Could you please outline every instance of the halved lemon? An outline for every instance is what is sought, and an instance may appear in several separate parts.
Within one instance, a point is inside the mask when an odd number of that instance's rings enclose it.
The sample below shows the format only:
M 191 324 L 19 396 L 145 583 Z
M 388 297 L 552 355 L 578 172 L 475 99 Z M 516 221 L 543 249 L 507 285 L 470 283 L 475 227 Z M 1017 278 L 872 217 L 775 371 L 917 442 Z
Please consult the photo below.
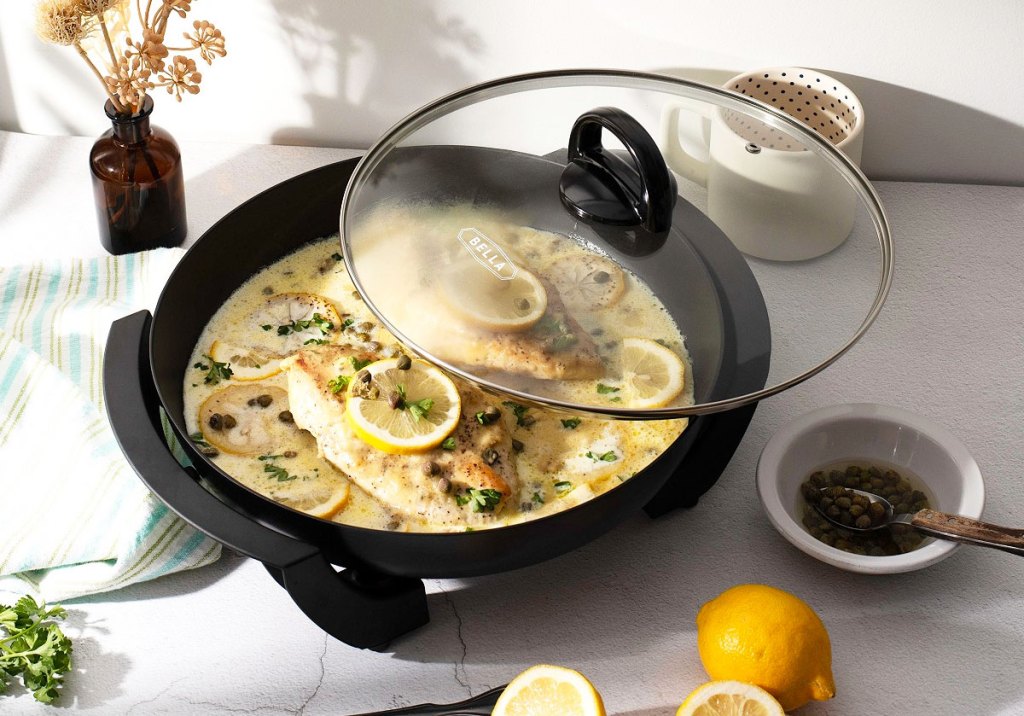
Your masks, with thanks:
M 279 387 L 250 382 L 229 386 L 210 395 L 201 405 L 199 411 L 200 430 L 207 442 L 225 453 L 251 455 L 274 452 L 295 438 L 296 429 L 293 423 L 281 421 L 280 412 L 289 410 L 288 393 Z
M 737 681 L 711 681 L 697 688 L 689 695 L 677 710 L 676 716 L 784 716 L 784 711 L 778 701 L 764 689 L 755 685 Z
M 542 664 L 529 668 L 514 678 L 501 694 L 492 712 L 492 716 L 606 716 L 603 701 L 591 682 L 577 671 L 563 667 Z
M 287 483 L 272 494 L 274 499 L 289 507 L 323 519 L 329 519 L 338 513 L 347 503 L 350 497 L 350 483 L 345 479 L 336 475 L 329 476 L 321 474 L 317 478 L 306 480 L 299 478 Z
M 255 381 L 268 378 L 280 372 L 280 359 L 272 356 L 267 349 L 237 346 L 216 339 L 210 347 L 209 355 L 215 361 L 229 364 L 232 371 L 232 379 L 240 381 Z
M 624 389 L 623 394 L 631 408 L 654 408 L 666 405 L 681 393 L 685 384 L 685 368 L 683 362 L 675 352 L 651 339 L 632 337 L 623 340 L 620 362 L 622 378 Z
M 614 305 L 622 296 L 626 287 L 626 276 L 622 269 L 609 259 L 593 254 L 568 256 L 558 259 L 551 264 L 548 274 L 568 309 L 572 311 L 593 311 Z
M 475 262 L 463 260 L 442 276 L 441 293 L 449 307 L 455 314 L 474 326 L 497 332 L 518 332 L 527 330 L 539 321 L 547 309 L 547 291 L 535 275 L 521 267 L 517 269 L 514 277 L 509 279 L 500 278 Z
M 284 357 L 314 342 L 331 341 L 340 333 L 342 322 L 338 312 L 330 301 L 324 297 L 312 293 L 294 292 L 273 295 L 266 299 L 251 315 L 250 320 L 261 337 L 261 346 L 276 357 Z
M 355 377 L 349 384 L 346 401 L 346 418 L 358 437 L 373 447 L 385 452 L 396 454 L 410 454 L 431 449 L 443 442 L 455 429 L 461 413 L 461 398 L 453 381 L 438 368 L 423 361 L 413 360 L 409 369 L 398 369 L 399 357 L 374 362 L 365 368 L 370 377 L 370 382 L 364 382 Z

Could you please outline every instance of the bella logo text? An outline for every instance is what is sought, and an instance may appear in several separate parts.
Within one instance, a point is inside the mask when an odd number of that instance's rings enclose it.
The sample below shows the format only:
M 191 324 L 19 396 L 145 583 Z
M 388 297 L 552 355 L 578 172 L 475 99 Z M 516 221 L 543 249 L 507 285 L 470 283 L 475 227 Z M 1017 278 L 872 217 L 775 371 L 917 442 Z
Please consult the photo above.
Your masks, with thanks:
M 506 281 L 513 280 L 519 271 L 501 247 L 494 243 L 485 235 L 476 228 L 465 228 L 460 230 L 457 236 L 459 240 L 476 261 L 486 268 L 499 279 Z

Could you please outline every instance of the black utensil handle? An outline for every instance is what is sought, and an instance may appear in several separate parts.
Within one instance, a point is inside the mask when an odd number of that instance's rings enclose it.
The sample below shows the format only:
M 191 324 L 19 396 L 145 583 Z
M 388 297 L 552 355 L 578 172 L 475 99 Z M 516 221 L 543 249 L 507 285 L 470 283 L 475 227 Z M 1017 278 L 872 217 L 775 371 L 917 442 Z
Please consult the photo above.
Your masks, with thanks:
M 670 228 L 677 190 L 676 184 L 655 141 L 639 122 L 623 110 L 613 107 L 598 107 L 579 116 L 571 130 L 568 149 L 568 161 L 575 173 L 581 170 L 598 186 L 603 187 L 607 197 L 614 197 L 621 204 L 619 208 L 635 217 L 633 221 L 652 233 L 664 233 Z M 574 201 L 563 189 L 562 200 L 582 218 L 616 224 L 624 223 L 622 216 L 591 207 L 601 205 Z M 602 130 L 608 130 L 624 145 L 632 160 L 632 165 L 602 145 Z M 577 184 L 581 181 L 578 176 L 570 181 Z
M 184 520 L 216 540 L 275 569 L 293 600 L 308 617 L 337 639 L 359 648 L 380 648 L 394 638 L 429 621 L 423 584 L 417 579 L 386 577 L 362 578 L 348 569 L 338 573 L 316 546 L 278 532 L 236 511 L 201 486 L 191 473 L 178 464 L 163 439 L 159 415 L 159 403 L 149 367 L 148 338 L 152 318 L 148 311 L 141 311 L 113 322 L 109 333 L 103 367 L 105 403 L 112 430 L 126 458 L 140 478 L 164 503 Z
M 471 716 L 475 715 L 484 716 L 491 713 L 495 704 L 507 685 L 507 684 L 492 689 L 460 702 L 447 704 L 441 704 L 427 703 L 379 711 L 357 714 L 353 716 Z

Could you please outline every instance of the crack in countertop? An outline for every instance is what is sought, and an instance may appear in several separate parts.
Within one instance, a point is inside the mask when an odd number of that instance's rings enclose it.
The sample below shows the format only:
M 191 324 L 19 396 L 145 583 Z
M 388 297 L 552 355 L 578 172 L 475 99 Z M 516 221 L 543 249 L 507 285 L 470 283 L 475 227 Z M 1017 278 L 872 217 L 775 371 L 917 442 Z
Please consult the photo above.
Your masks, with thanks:
M 454 601 L 448 592 L 444 587 L 442 582 L 439 579 L 436 583 L 452 613 L 456 621 L 456 633 L 461 649 L 461 656 L 458 660 L 454 662 L 454 677 L 456 682 L 466 690 L 468 697 L 473 695 L 472 689 L 466 676 L 466 669 L 465 664 L 468 652 L 468 648 L 463 636 L 463 621 Z

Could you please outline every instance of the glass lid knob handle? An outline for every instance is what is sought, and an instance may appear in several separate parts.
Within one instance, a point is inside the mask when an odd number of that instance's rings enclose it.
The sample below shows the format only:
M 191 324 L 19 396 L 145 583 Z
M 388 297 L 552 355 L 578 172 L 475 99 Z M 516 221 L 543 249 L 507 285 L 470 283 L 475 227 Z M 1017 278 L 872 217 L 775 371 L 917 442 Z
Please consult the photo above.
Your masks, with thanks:
M 573 214 L 586 222 L 628 227 L 640 227 L 654 235 L 669 231 L 677 192 L 676 183 L 652 137 L 636 119 L 616 107 L 599 107 L 579 115 L 571 131 L 568 149 L 568 164 L 562 173 L 559 186 L 562 203 Z M 626 161 L 620 153 L 602 145 L 602 130 L 610 131 L 625 148 L 631 161 Z

